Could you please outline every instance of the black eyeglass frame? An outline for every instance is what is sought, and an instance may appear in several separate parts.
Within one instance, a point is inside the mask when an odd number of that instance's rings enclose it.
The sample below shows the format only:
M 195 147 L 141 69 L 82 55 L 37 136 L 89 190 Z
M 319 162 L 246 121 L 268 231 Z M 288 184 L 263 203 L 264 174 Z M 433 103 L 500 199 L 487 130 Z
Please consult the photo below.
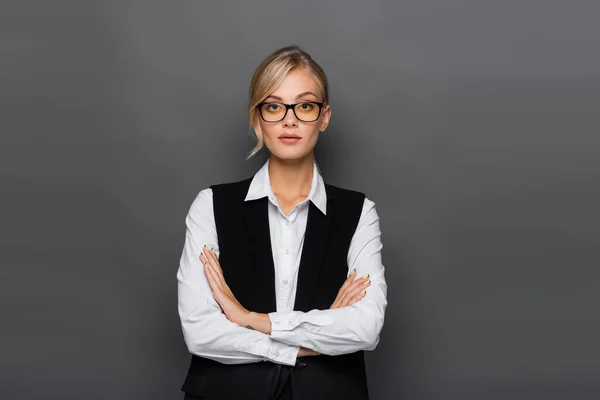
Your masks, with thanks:
M 283 120 L 287 115 L 289 109 L 292 109 L 294 115 L 299 121 L 306 122 L 313 122 L 319 119 L 321 115 L 322 110 L 325 103 L 324 102 L 308 101 L 297 102 L 299 103 L 288 104 L 280 102 L 262 102 L 256 105 L 258 109 L 261 117 L 265 122 L 272 123 L 279 122 Z M 285 106 L 286 110 L 281 119 L 274 121 L 267 121 L 264 117 L 262 113 L 262 106 L 266 105 L 269 104 L 276 104 Z M 317 116 L 314 120 L 304 120 L 298 117 L 295 110 L 295 106 L 300 104 L 304 104 L 309 103 L 318 105 L 319 109 Z

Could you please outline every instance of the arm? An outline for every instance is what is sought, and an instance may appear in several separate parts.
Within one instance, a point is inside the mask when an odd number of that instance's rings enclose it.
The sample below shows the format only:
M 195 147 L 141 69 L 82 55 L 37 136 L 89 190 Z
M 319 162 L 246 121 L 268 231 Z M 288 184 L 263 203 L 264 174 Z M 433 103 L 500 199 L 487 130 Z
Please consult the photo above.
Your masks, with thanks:
M 252 313 L 250 317 L 259 329 L 271 330 L 271 337 L 286 344 L 302 346 L 327 355 L 347 354 L 361 350 L 373 350 L 377 346 L 387 304 L 387 289 L 381 257 L 382 242 L 378 216 L 373 202 L 365 198 L 360 220 L 350 246 L 348 257 L 349 270 L 356 268 L 358 278 L 368 274 L 371 284 L 363 299 L 350 306 L 326 310 L 312 310 L 306 313 L 298 311 L 263 314 Z
M 202 190 L 193 203 L 186 218 L 187 231 L 179 268 L 177 273 L 178 285 L 178 309 L 185 342 L 190 353 L 226 364 L 237 364 L 257 362 L 266 360 L 281 364 L 294 365 L 298 356 L 299 346 L 284 344 L 274 340 L 264 333 L 242 327 L 228 320 L 213 297 L 203 266 L 199 259 L 203 245 L 217 247 L 217 238 L 213 208 L 212 189 Z

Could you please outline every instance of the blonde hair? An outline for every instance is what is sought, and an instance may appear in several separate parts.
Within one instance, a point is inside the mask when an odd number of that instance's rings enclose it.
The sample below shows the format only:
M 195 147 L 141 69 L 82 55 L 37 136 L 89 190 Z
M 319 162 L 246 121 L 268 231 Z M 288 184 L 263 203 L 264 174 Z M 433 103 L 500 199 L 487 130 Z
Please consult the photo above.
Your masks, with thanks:
M 283 81 L 291 70 L 298 68 L 303 69 L 313 74 L 323 97 L 322 101 L 328 104 L 328 82 L 325 73 L 318 63 L 314 61 L 310 55 L 298 46 L 288 46 L 275 51 L 263 60 L 256 70 L 252 78 L 250 85 L 248 110 L 250 119 L 250 123 L 257 140 L 257 144 L 252 150 L 246 158 L 249 159 L 261 150 L 264 146 L 264 137 L 260 126 L 258 104 L 265 100 Z

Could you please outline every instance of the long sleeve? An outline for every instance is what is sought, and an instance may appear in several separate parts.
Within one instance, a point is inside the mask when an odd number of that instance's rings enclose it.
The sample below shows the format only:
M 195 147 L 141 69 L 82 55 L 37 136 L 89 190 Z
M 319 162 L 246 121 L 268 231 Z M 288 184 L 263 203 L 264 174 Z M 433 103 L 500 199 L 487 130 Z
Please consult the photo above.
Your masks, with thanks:
M 384 321 L 385 310 L 387 306 L 387 289 L 381 255 L 382 245 L 378 214 L 372 201 L 365 199 L 359 223 L 351 241 L 348 256 L 349 273 L 356 267 L 358 278 L 370 273 L 371 283 L 364 298 L 351 306 L 334 309 L 322 310 L 279 312 L 268 313 L 272 326 L 271 338 L 287 344 L 305 347 L 326 355 L 335 355 L 351 353 L 361 350 L 374 350 L 379 342 L 379 337 Z
M 201 191 L 191 206 L 186 219 L 186 238 L 177 274 L 178 286 L 178 308 L 184 339 L 190 353 L 226 364 L 239 364 L 265 361 L 294 366 L 300 346 L 284 344 L 272 339 L 266 334 L 242 327 L 228 320 L 214 299 L 199 256 L 203 246 L 214 247 L 218 253 L 218 243 L 214 216 L 212 190 L 206 189 Z

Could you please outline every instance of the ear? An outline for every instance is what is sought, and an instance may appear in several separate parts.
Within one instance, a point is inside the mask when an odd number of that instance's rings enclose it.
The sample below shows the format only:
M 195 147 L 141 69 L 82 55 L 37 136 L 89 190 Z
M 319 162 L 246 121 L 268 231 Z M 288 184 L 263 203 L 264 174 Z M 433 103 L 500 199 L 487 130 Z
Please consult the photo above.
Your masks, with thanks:
M 327 128 L 329 124 L 331 116 L 331 107 L 327 103 L 323 108 L 320 125 L 320 129 L 319 127 L 320 132 L 324 132 Z

